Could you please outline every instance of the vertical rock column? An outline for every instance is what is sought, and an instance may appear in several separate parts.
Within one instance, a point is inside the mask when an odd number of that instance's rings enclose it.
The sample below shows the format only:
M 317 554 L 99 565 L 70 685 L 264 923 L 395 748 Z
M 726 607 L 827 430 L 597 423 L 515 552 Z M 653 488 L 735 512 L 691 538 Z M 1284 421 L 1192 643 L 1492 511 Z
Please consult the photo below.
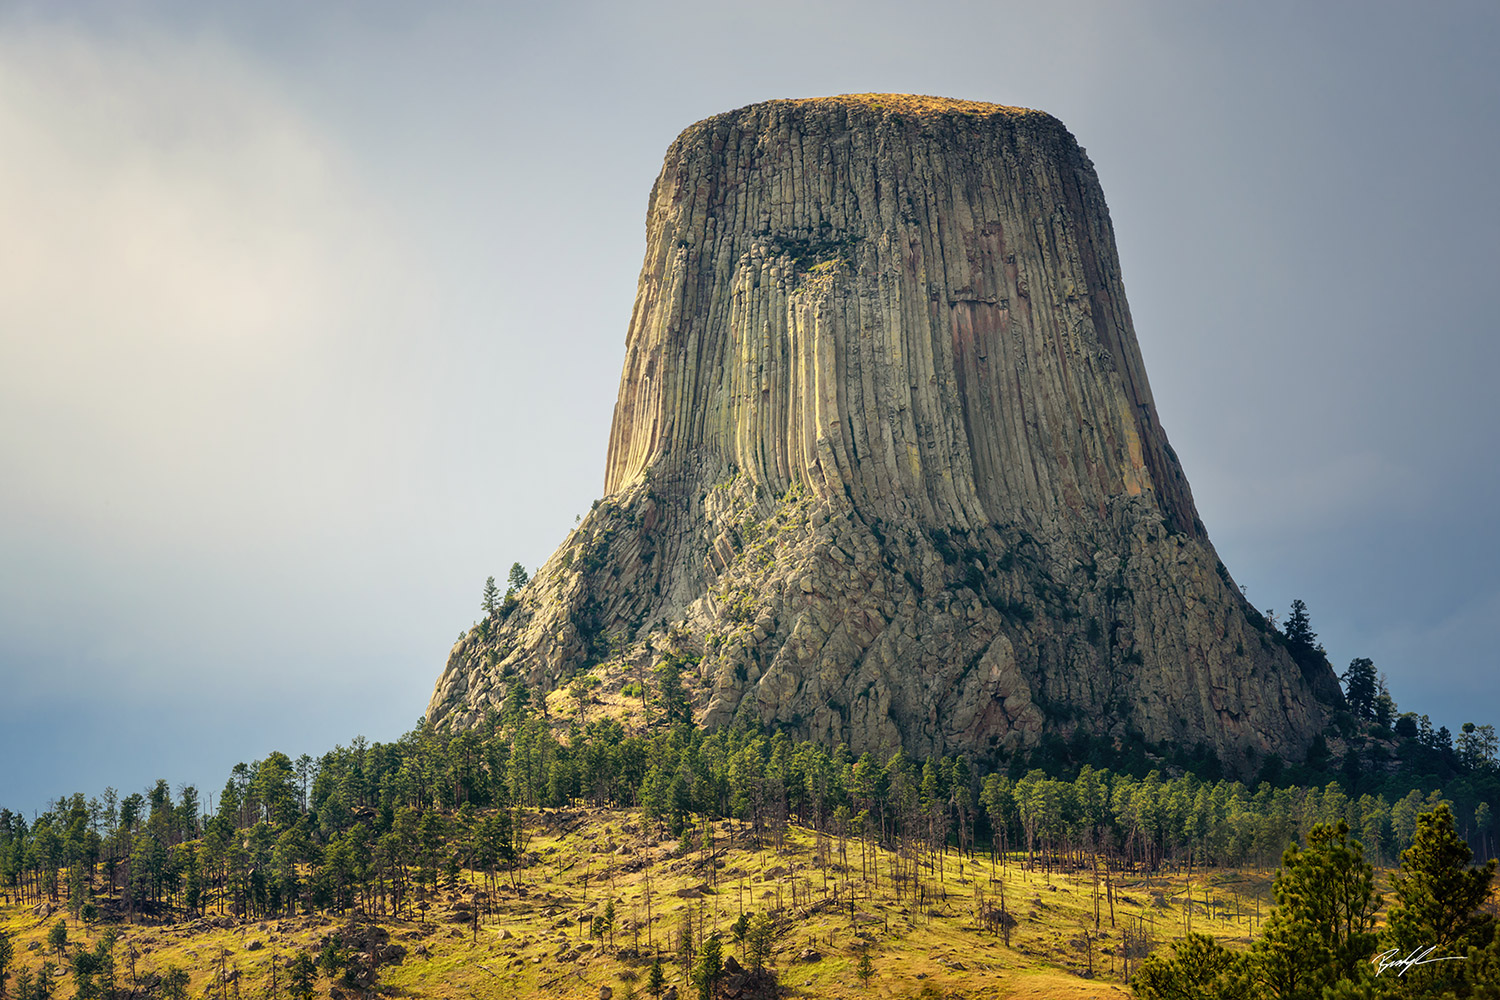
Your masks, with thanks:
M 644 661 L 670 648 L 699 662 L 698 711 L 710 724 L 739 716 L 860 747 L 983 754 L 1033 743 L 1049 728 L 1118 740 L 1201 742 L 1233 761 L 1272 751 L 1296 758 L 1322 725 L 1328 677 L 1304 678 L 1217 560 L 1157 416 L 1129 314 L 1108 213 L 1092 164 L 1060 122 L 1037 111 L 906 95 L 854 95 L 756 104 L 692 125 L 671 146 L 650 198 L 646 251 L 629 330 L 605 473 L 606 498 L 542 570 L 516 610 L 455 650 L 429 707 L 434 718 L 470 721 L 517 676 L 546 685 L 599 658 L 600 634 L 620 637 Z

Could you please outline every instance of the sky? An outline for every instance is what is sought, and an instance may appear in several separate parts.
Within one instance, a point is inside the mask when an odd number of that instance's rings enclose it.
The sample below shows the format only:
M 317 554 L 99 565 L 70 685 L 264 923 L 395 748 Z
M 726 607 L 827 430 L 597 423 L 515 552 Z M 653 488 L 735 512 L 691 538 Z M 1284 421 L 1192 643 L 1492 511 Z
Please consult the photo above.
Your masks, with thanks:
M 1112 213 L 1130 305 L 1160 414 L 1221 557 L 1260 609 L 1304 599 L 1336 670 L 1365 655 L 1383 672 L 1401 709 L 1428 713 L 1436 725 L 1500 722 L 1497 660 L 1500 348 L 1493 294 L 1500 216 L 1500 9 L 1489 3 L 934 3 L 780 3 L 31 3 L 0 6 L 0 805 L 32 813 L 60 794 L 139 790 L 160 777 L 217 795 L 234 763 L 400 736 L 419 719 L 453 639 L 476 619 L 484 578 L 541 564 L 602 489 L 606 442 L 644 239 L 646 199 L 668 143 L 690 122 L 759 100 L 856 92 L 913 92 L 1041 108 L 1061 118 L 1093 158 Z

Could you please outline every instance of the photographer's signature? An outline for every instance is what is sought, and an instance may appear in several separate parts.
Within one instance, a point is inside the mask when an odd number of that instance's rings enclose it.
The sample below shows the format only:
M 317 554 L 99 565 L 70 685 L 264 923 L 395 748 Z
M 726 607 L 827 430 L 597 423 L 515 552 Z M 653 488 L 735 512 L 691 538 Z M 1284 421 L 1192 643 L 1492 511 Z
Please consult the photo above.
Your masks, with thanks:
M 1398 969 L 1397 975 L 1402 976 L 1412 967 L 1444 961 L 1461 961 L 1465 959 L 1461 956 L 1448 956 L 1428 957 L 1436 950 L 1436 946 L 1413 949 L 1410 954 L 1400 958 L 1399 949 L 1392 949 L 1376 954 L 1370 961 L 1376 965 L 1376 976 L 1392 968 Z

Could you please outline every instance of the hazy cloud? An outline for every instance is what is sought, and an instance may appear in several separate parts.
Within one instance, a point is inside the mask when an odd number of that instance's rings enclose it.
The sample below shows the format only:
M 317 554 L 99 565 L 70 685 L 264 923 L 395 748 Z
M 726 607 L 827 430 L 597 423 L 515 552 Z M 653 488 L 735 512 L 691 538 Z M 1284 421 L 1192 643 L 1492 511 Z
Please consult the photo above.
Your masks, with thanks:
M 1261 608 L 1303 596 L 1336 663 L 1367 654 L 1391 674 L 1397 700 L 1443 721 L 1500 698 L 1491 639 L 1500 473 L 1491 461 L 1500 403 L 1491 386 L 1500 355 L 1489 299 L 1500 198 L 1489 174 L 1500 154 L 1499 16 L 1486 4 L 937 4 L 917 32 L 901 4 L 463 6 L 392 4 L 18 3 L 0 9 L 0 757 L 73 736 L 36 772 L 0 775 L 0 803 L 165 778 L 218 784 L 231 763 L 280 749 L 315 752 L 357 732 L 390 739 L 420 712 L 453 635 L 474 617 L 484 576 L 545 559 L 601 487 L 605 441 L 640 259 L 647 192 L 671 137 L 695 119 L 764 98 L 875 90 L 935 93 L 1038 107 L 1058 115 L 1090 151 L 1109 200 L 1132 310 L 1161 415 L 1222 558 Z M 207 773 L 183 774 L 185 745 Z
M 2 582 L 12 643 L 41 619 L 52 618 L 74 648 L 60 670 L 17 671 L 31 689 L 68 689 L 102 670 L 164 682 L 181 666 L 163 661 L 159 635 L 136 633 L 153 618 L 200 618 L 177 642 L 203 663 L 199 682 L 214 676 L 200 637 L 217 635 L 206 584 L 227 605 L 254 576 L 264 585 L 310 536 L 326 537 L 330 510 L 357 524 L 368 517 L 388 472 L 370 441 L 401 455 L 403 402 L 387 393 L 398 364 L 381 350 L 420 302 L 422 269 L 399 255 L 353 164 L 332 138 L 238 54 L 212 42 L 152 33 L 106 38 L 41 27 L 0 36 L 0 283 L 0 476 L 0 542 L 10 560 Z M 126 619 L 89 646 L 90 623 L 123 611 Z
M 365 325 L 400 301 L 394 261 L 352 168 L 332 142 L 231 52 L 217 45 L 153 36 L 108 40 L 39 29 L 0 40 L 0 273 L 0 394 L 11 417 L 0 424 L 0 461 L 20 492 L 7 494 L 11 514 L 83 530 L 193 534 L 195 544 L 237 544 L 221 532 L 227 521 L 252 534 L 267 505 L 287 510 L 350 492 L 348 455 L 327 452 L 340 407 L 358 405 L 358 393 L 339 377 L 340 356 Z M 417 274 L 408 264 L 399 273 L 405 282 Z

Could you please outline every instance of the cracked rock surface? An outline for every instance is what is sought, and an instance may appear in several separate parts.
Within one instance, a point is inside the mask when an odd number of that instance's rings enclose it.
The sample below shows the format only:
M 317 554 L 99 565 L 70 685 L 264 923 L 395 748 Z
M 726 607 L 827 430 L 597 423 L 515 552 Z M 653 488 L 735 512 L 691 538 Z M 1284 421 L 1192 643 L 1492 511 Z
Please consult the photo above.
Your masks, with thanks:
M 1128 310 L 1108 212 L 1092 163 L 1059 121 L 1038 111 L 906 95 L 857 95 L 760 103 L 693 124 L 671 145 L 649 203 L 646 252 L 630 324 L 601 500 L 521 593 L 519 601 L 456 643 L 428 706 L 431 720 L 464 726 L 501 702 L 515 678 L 548 689 L 608 656 L 648 667 L 669 654 L 697 674 L 696 715 L 710 725 L 742 716 L 862 750 L 990 755 L 1036 744 L 1047 731 L 1210 747 L 1228 762 L 1273 751 L 1298 760 L 1340 695 L 1330 668 L 1304 675 L 1217 558 L 1156 413 Z

